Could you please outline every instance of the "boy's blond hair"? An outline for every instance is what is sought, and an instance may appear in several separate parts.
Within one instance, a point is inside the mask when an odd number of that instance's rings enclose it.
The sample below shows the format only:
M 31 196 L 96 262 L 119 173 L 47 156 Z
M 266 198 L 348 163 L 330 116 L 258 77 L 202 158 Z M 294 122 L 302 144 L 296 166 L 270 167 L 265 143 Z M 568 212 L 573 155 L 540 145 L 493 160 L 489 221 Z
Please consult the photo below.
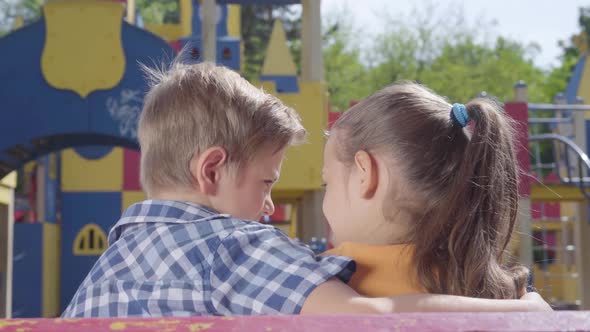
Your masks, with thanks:
M 234 71 L 210 63 L 190 64 L 174 62 L 167 70 L 144 67 L 151 88 L 146 97 L 140 119 L 138 133 L 141 150 L 141 183 L 148 195 L 151 191 L 178 187 L 188 188 L 194 184 L 188 165 L 194 156 L 215 145 L 226 149 L 228 157 L 228 166 L 235 170 L 251 159 L 263 148 L 271 148 L 278 151 L 290 145 L 302 143 L 306 133 L 296 112 L 282 103 L 279 99 L 255 87 Z

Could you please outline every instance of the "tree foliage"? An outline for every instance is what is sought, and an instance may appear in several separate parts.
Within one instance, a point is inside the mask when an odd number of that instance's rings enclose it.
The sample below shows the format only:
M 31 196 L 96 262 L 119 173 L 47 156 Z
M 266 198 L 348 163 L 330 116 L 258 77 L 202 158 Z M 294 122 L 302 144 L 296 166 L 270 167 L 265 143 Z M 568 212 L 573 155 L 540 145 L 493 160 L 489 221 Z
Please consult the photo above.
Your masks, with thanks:
M 145 23 L 159 24 L 166 23 L 178 23 L 180 19 L 179 12 L 179 0 L 136 0 L 136 8 Z
M 330 96 L 330 100 L 333 110 L 345 110 L 351 101 L 362 99 L 368 95 L 371 91 L 371 87 L 367 83 L 367 74 L 368 70 L 365 64 L 361 63 L 362 52 L 359 40 L 356 39 L 355 31 L 351 22 L 346 20 L 347 15 L 335 15 L 324 20 L 323 35 L 323 55 L 325 67 L 325 76 Z
M 453 101 L 467 102 L 484 91 L 488 94 L 504 101 L 512 99 L 513 85 L 517 80 L 525 80 L 529 85 L 529 92 L 531 99 L 544 98 L 542 89 L 545 73 L 535 65 L 532 58 L 540 51 L 535 44 L 528 45 L 501 37 L 489 38 L 489 24 L 482 20 L 472 26 L 463 17 L 461 12 L 436 15 L 437 7 L 427 7 L 420 11 L 416 9 L 409 20 L 398 19 L 386 25 L 392 28 L 378 36 L 372 52 L 374 58 L 373 65 L 369 70 L 370 83 L 375 90 L 399 80 L 410 80 L 423 83 Z M 453 18 L 452 22 L 437 17 Z
M 563 91 L 575 64 L 582 52 L 588 49 L 588 37 L 590 33 L 590 7 L 580 8 L 579 23 L 581 33 L 559 43 L 563 52 L 560 66 L 548 71 L 537 67 L 533 60 L 539 50 L 538 46 L 504 38 L 490 33 L 493 24 L 481 18 L 470 23 L 460 9 L 454 8 L 445 9 L 431 2 L 416 8 L 406 17 L 382 15 L 382 25 L 386 28 L 383 32 L 373 36 L 363 35 L 350 19 L 355 16 L 345 9 L 324 18 L 323 49 L 326 78 L 333 107 L 338 110 L 346 109 L 350 101 L 361 99 L 370 93 L 399 80 L 411 80 L 423 83 L 452 100 L 465 102 L 484 91 L 504 101 L 511 99 L 513 84 L 520 79 L 528 82 L 530 101 L 549 102 L 557 92 Z M 274 20 L 282 20 L 296 65 L 300 66 L 301 30 L 300 7 L 294 6 L 244 5 L 241 11 L 241 26 L 243 38 L 243 65 L 242 74 L 250 80 L 259 78 Z M 11 30 L 15 17 L 21 16 L 27 24 L 39 18 L 43 0 L 0 0 L 0 34 Z M 137 0 L 137 8 L 146 23 L 166 23 L 178 21 L 179 0 Z
M 21 17 L 26 24 L 37 20 L 40 16 L 42 3 L 46 2 L 43 0 L 0 0 L 0 36 L 5 34 L 12 30 L 16 18 Z

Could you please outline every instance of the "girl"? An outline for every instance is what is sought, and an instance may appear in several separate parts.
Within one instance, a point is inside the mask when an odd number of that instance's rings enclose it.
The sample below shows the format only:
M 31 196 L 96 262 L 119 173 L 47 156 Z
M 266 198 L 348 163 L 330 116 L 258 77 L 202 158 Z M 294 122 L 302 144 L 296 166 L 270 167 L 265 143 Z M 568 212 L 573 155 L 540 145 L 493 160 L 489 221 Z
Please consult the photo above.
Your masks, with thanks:
M 352 257 L 357 261 L 357 270 L 350 285 L 362 294 L 375 297 L 424 292 L 501 299 L 516 299 L 525 292 L 527 269 L 523 267 L 508 267 L 503 261 L 517 215 L 517 173 L 512 124 L 499 107 L 488 100 L 478 99 L 465 105 L 451 104 L 425 87 L 411 83 L 400 83 L 382 89 L 345 112 L 333 126 L 326 145 L 323 176 L 326 186 L 323 210 L 334 233 L 334 242 L 339 246 L 329 253 Z

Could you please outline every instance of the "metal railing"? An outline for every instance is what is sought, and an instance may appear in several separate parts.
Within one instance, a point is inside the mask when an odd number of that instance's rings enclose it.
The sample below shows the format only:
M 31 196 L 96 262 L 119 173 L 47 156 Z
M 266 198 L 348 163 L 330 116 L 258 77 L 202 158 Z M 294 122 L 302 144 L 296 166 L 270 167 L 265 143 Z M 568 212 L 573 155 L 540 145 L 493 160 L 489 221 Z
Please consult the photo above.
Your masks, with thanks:
M 529 137 L 529 142 L 549 141 L 554 143 L 558 142 L 563 144 L 565 147 L 564 160 L 560 161 L 557 157 L 553 168 L 557 168 L 557 175 L 562 184 L 578 186 L 585 198 L 590 199 L 590 191 L 588 187 L 590 184 L 590 177 L 584 174 L 590 174 L 590 160 L 586 153 L 574 142 L 570 139 L 564 136 L 556 134 L 538 134 Z M 573 155 L 577 157 L 576 165 L 577 173 L 577 177 L 573 175 L 574 171 L 571 159 L 572 154 L 568 152 L 573 152 Z M 558 164 L 562 162 L 565 164 L 565 176 L 561 171 Z

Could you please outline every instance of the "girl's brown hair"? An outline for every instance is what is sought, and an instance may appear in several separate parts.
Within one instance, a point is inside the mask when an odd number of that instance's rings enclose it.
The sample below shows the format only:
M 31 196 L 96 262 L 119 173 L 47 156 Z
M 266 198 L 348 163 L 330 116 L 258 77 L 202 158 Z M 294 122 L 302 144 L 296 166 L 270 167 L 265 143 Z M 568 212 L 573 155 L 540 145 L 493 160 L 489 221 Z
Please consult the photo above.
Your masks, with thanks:
M 400 174 L 413 187 L 413 199 L 404 201 L 393 190 L 391 196 L 401 208 L 414 217 L 407 240 L 415 245 L 414 257 L 419 281 L 429 292 L 477 297 L 502 299 L 517 298 L 525 286 L 528 270 L 519 266 L 509 267 L 502 261 L 516 221 L 518 204 L 517 181 L 518 171 L 515 154 L 513 124 L 497 104 L 485 99 L 476 99 L 465 105 L 473 124 L 472 128 L 463 128 L 451 119 L 451 105 L 444 99 L 422 85 L 411 83 L 399 83 L 382 89 L 345 112 L 332 128 L 338 141 L 340 160 L 351 166 L 355 153 L 360 150 L 384 155 L 401 167 Z M 384 215 L 389 216 L 385 203 Z

